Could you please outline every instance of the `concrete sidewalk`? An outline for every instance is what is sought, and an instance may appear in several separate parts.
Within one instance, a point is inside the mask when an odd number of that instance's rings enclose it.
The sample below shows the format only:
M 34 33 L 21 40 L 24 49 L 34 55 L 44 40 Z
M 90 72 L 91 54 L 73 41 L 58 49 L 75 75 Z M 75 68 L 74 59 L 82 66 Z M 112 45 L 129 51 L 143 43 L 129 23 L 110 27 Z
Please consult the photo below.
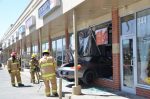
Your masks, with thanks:
M 110 90 L 108 89 L 107 91 L 107 88 L 98 88 L 94 89 L 93 87 L 92 91 L 87 88 L 87 89 L 84 88 L 80 91 L 82 91 L 82 95 L 73 95 L 71 94 L 72 88 L 67 88 L 66 85 L 67 87 L 70 83 L 67 85 L 66 84 L 65 82 L 67 82 L 63 80 L 63 84 L 62 82 L 63 88 L 62 87 L 63 91 L 64 94 L 65 98 L 66 99 L 113 99 L 111 98 L 116 99 L 146 99 L 146 98 L 131 94 L 119 91 L 115 91 L 110 89 Z M 28 70 L 24 70 L 24 72 L 21 72 L 23 76 L 24 74 L 25 76 L 30 78 L 30 74 Z
M 41 84 L 34 84 L 30 83 L 30 80 L 28 76 L 24 74 L 30 74 L 26 72 L 21 73 L 22 75 L 21 74 L 23 84 L 25 85 L 24 87 L 20 87 L 16 86 L 17 87 L 12 87 L 10 82 L 11 82 L 9 73 L 8 72 L 6 68 L 1 68 L 0 71 L 0 83 L 1 81 L 0 86 L 0 99 L 60 99 L 57 97 L 46 97 L 44 91 L 44 86 L 41 82 Z M 40 90 L 39 88 L 42 84 L 42 88 Z M 63 99 L 65 99 L 64 96 Z

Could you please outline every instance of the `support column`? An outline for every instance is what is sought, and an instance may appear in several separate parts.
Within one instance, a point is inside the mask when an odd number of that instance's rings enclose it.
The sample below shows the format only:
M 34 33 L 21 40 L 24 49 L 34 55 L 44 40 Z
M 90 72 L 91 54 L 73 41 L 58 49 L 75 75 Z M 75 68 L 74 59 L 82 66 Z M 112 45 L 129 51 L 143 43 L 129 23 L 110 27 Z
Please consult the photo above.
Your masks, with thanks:
M 20 52 L 20 47 L 21 49 L 20 44 L 20 40 L 18 40 L 17 45 L 17 49 L 18 55 Z
M 17 45 L 18 41 L 16 39 L 15 48 L 15 52 L 16 50 L 18 52 L 17 48 L 18 50 L 18 43 Z
M 113 60 L 113 76 L 114 86 L 113 84 L 114 88 L 114 89 L 119 90 L 121 86 L 120 73 L 120 48 L 119 43 L 120 39 L 119 41 L 120 36 L 119 31 L 119 13 L 118 8 L 112 8 L 112 50 L 113 58 L 112 56 Z
M 48 30 L 48 41 L 49 47 L 49 51 L 52 52 L 52 42 L 50 29 L 50 25 L 49 23 Z
M 31 56 L 33 52 L 32 45 L 32 35 L 31 33 L 29 39 L 30 37 L 30 54 Z
M 25 36 L 24 39 L 24 53 L 25 51 L 27 55 L 27 45 L 26 40 L 27 42 L 26 38 L 27 40 L 27 36 Z
M 20 55 L 22 58 L 22 39 L 20 39 Z
M 65 38 L 66 42 L 66 51 L 69 51 L 69 38 L 68 25 L 68 15 L 66 15 L 65 18 L 65 36 L 66 40 Z M 66 62 L 69 63 L 69 58 L 67 54 L 66 57 Z
M 76 13 L 74 8 L 73 10 L 73 32 L 75 36 L 74 35 L 75 45 L 75 51 L 74 62 L 75 70 L 74 74 L 75 80 L 75 86 L 72 87 L 72 94 L 75 95 L 80 95 L 81 93 L 81 87 L 82 86 L 78 85 L 78 73 L 77 69 L 78 61 L 78 53 L 77 48 L 78 50 L 77 46 L 78 42 L 77 44 L 77 37 L 76 24 Z
M 38 31 L 38 50 L 40 55 L 40 59 L 42 56 L 42 37 L 41 32 L 42 34 L 42 30 L 41 27 Z

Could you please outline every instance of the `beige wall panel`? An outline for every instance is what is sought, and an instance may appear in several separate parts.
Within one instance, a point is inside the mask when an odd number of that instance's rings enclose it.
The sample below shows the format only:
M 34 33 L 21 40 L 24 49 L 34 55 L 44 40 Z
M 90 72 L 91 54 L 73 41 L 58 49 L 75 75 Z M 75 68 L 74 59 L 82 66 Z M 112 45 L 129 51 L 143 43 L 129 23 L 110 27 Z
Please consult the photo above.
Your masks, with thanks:
M 90 26 L 101 24 L 108 21 L 111 21 L 111 13 L 107 14 L 103 16 L 98 17 L 93 19 L 89 19 L 84 21 L 77 22 L 77 30 L 81 30 L 89 27 Z M 72 27 L 69 28 L 69 33 L 73 32 L 72 31 Z
M 63 13 L 66 13 L 67 12 L 78 5 L 85 1 L 86 0 L 62 0 L 63 4 Z
M 137 12 L 143 10 L 147 8 L 150 8 L 150 0 L 142 0 L 140 1 L 135 3 L 127 6 L 128 7 L 124 7 L 121 9 L 119 11 L 121 17 L 124 16 Z

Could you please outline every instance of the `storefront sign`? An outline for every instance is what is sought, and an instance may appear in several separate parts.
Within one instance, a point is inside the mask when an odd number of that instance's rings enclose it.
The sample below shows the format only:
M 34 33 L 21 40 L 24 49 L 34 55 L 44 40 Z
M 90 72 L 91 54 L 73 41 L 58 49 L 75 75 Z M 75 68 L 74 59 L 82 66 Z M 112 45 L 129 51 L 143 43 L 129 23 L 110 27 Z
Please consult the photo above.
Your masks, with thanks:
M 26 28 L 30 28 L 36 24 L 35 17 L 36 16 L 32 16 L 26 21 L 25 25 L 26 23 Z
M 96 35 L 96 44 L 99 45 L 108 44 L 108 32 L 107 28 L 102 28 L 104 29 L 100 29 L 95 31 Z
M 44 17 L 45 15 L 53 10 L 57 7 L 60 6 L 60 0 L 47 0 L 38 10 L 38 14 L 40 18 Z
M 25 25 L 22 25 L 18 30 L 19 34 L 22 34 L 22 36 L 25 32 Z

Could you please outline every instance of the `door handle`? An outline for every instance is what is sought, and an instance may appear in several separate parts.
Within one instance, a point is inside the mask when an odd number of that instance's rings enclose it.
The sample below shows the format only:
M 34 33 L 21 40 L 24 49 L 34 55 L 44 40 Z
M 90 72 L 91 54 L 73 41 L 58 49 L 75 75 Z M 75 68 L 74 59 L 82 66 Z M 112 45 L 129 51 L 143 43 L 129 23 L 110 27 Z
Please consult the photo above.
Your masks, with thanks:
M 134 66 L 134 63 L 135 57 L 132 57 L 131 60 L 131 66 L 135 67 Z

